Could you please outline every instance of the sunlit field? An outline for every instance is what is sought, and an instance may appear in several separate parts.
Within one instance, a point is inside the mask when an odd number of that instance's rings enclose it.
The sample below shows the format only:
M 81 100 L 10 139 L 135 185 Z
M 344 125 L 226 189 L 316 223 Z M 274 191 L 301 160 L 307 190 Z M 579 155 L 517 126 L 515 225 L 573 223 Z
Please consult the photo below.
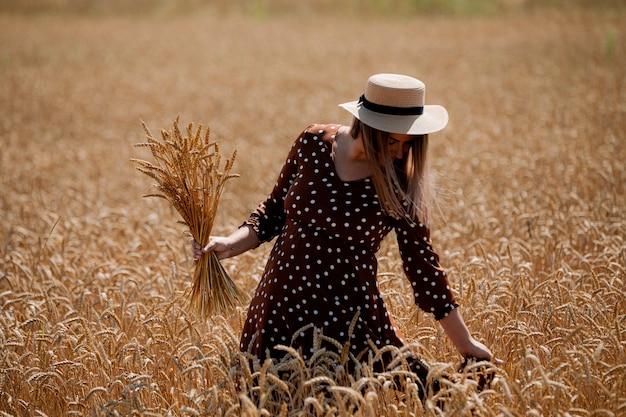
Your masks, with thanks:
M 164 7 L 148 12 L 116 13 L 91 10 L 38 13 L 16 7 L 0 16 L 0 416 L 471 416 L 626 416 L 626 15 L 623 8 L 515 8 L 468 13 L 394 13 L 381 7 L 362 11 L 321 1 L 321 12 L 298 8 L 278 14 L 263 1 L 227 13 L 222 7 L 173 10 Z M 315 361 L 304 363 L 294 351 L 289 363 L 248 366 L 246 356 L 238 352 L 238 338 L 246 306 L 227 316 L 200 322 L 184 301 L 193 270 L 188 233 L 167 201 L 141 197 L 152 191 L 150 178 L 136 171 L 131 158 L 150 159 L 148 150 L 132 146 L 145 140 L 142 121 L 156 134 L 180 117 L 181 125 L 202 123 L 227 155 L 237 148 L 234 174 L 222 197 L 212 232 L 225 235 L 237 228 L 270 190 L 292 142 L 309 123 L 350 123 L 351 119 L 337 104 L 359 98 L 368 76 L 379 71 L 411 74 L 427 83 L 426 103 L 446 105 L 450 115 L 449 127 L 431 136 L 431 163 L 438 190 L 438 208 L 432 235 L 472 333 L 505 362 L 500 366 L 483 364 L 495 375 L 490 388 L 479 392 L 475 379 L 456 374 L 437 397 L 421 403 L 410 379 L 395 385 L 398 374 L 375 374 L 366 362 L 355 375 L 346 375 L 340 359 L 320 352 Z M 462 360 L 435 320 L 416 308 L 391 235 L 379 252 L 379 282 L 383 295 L 405 336 L 438 373 L 454 374 Z M 261 275 L 271 243 L 222 263 L 242 291 L 250 297 Z M 253 397 L 236 387 L 257 382 Z M 280 380 L 279 367 L 293 370 L 291 380 Z

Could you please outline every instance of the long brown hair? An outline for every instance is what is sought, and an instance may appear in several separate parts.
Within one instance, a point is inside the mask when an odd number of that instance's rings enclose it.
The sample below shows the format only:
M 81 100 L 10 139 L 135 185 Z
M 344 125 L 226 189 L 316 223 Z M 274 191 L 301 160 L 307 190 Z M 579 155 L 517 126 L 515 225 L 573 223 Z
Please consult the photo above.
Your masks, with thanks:
M 400 159 L 392 159 L 389 152 L 389 133 L 375 129 L 354 118 L 351 129 L 350 134 L 355 139 L 362 133 L 363 145 L 371 175 L 382 208 L 387 214 L 396 219 L 407 217 L 418 223 L 429 224 L 430 220 L 430 211 L 434 198 L 434 192 L 430 177 L 427 152 L 428 148 L 428 135 L 415 135 L 411 142 L 409 151 Z

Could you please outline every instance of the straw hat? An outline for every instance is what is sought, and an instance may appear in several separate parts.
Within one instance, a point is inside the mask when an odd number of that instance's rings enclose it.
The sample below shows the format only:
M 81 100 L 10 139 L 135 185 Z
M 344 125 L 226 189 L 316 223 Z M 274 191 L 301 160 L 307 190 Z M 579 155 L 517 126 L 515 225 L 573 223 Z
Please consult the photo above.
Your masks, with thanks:
M 379 130 L 391 133 L 411 134 L 411 135 L 432 133 L 442 130 L 448 123 L 448 113 L 444 107 L 437 105 L 425 105 L 425 84 L 419 80 L 409 76 L 394 74 L 377 74 L 370 77 L 367 83 L 365 93 L 356 101 L 340 104 L 339 106 L 347 110 L 366 125 Z

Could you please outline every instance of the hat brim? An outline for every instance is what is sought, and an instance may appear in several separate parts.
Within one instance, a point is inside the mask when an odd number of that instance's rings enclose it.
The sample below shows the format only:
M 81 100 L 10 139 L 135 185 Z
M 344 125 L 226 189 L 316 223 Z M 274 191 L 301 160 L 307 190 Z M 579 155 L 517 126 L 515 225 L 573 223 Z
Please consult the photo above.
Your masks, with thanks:
M 374 112 L 363 107 L 358 100 L 341 104 L 339 106 L 346 110 L 366 125 L 379 130 L 392 133 L 415 135 L 434 133 L 443 129 L 448 124 L 448 115 L 447 111 L 443 106 L 437 105 L 425 105 L 423 114 L 414 116 L 404 116 L 383 114 Z

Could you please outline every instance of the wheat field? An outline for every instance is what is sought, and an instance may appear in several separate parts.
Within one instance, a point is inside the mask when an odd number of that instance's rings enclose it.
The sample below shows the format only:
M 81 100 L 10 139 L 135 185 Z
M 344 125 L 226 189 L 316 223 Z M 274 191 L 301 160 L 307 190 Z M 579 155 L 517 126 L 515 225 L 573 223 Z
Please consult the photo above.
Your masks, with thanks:
M 626 416 L 626 15 L 623 8 L 518 9 L 497 15 L 411 15 L 334 12 L 327 3 L 322 12 L 260 13 L 205 10 L 119 14 L 3 12 L 0 16 L 0 351 L 0 416 L 380 416 Z M 291 142 L 308 123 L 350 123 L 337 104 L 358 98 L 369 75 L 378 72 L 399 72 L 416 76 L 427 84 L 427 102 L 445 105 L 451 115 L 447 129 L 431 137 L 431 160 L 438 188 L 440 213 L 436 216 L 432 237 L 461 304 L 467 327 L 505 363 L 491 369 L 495 375 L 490 388 L 479 392 L 474 381 L 461 376 L 447 387 L 445 412 L 435 400 L 420 404 L 410 383 L 394 388 L 387 375 L 375 375 L 366 366 L 353 376 L 303 364 L 295 354 L 287 365 L 295 370 L 296 381 L 281 381 L 270 363 L 247 369 L 245 356 L 236 351 L 245 309 L 201 323 L 184 305 L 193 270 L 188 235 L 174 210 L 161 200 L 141 198 L 152 189 L 150 179 L 136 172 L 130 158 L 149 159 L 149 152 L 132 146 L 144 140 L 142 121 L 154 132 L 168 128 L 179 115 L 182 123 L 203 123 L 227 154 L 238 151 L 234 172 L 241 176 L 226 184 L 212 232 L 230 234 L 269 192 Z M 414 306 L 391 235 L 379 253 L 380 288 L 402 331 L 439 373 L 457 369 L 461 359 L 437 323 Z M 260 278 L 270 244 L 222 262 L 231 277 L 248 296 Z M 237 392 L 236 383 L 258 381 L 261 404 Z

